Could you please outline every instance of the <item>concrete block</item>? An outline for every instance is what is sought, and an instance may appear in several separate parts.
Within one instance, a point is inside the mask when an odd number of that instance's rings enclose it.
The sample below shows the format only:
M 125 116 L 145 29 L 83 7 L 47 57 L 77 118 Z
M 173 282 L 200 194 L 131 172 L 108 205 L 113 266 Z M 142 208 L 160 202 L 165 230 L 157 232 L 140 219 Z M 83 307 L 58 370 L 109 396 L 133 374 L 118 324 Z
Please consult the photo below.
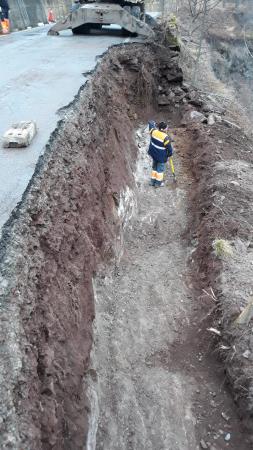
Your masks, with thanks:
M 14 148 L 27 147 L 32 141 L 37 132 L 36 122 L 32 121 L 22 121 L 12 125 L 10 129 L 4 133 L 3 138 L 3 147 L 8 148 Z

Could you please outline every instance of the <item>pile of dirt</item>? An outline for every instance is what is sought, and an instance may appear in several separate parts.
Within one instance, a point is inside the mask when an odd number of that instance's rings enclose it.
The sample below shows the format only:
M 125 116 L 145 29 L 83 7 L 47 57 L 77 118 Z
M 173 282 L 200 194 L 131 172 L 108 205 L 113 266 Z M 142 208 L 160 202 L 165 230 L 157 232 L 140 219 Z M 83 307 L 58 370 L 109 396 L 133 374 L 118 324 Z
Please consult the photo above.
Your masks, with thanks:
M 134 182 L 133 174 L 137 152 L 134 131 L 141 117 L 148 116 L 157 102 L 159 84 L 175 86 L 182 75 L 177 65 L 175 52 L 158 45 L 133 44 L 113 48 L 106 54 L 85 87 L 81 89 L 75 101 L 65 112 L 65 116 L 52 137 L 45 154 L 38 163 L 35 174 L 20 204 L 13 213 L 3 232 L 1 244 L 1 321 L 0 338 L 1 342 L 0 389 L 0 445 L 2 449 L 82 449 L 87 435 L 87 416 L 89 407 L 86 396 L 86 376 L 92 339 L 92 323 L 94 315 L 92 280 L 99 265 L 117 256 L 121 250 L 120 237 L 126 214 L 131 205 L 128 193 Z
M 241 418 L 251 432 L 252 428 L 253 400 L 252 396 L 253 388 L 252 382 L 253 376 L 252 320 L 246 325 L 236 325 L 235 321 L 243 309 L 249 302 L 253 293 L 252 286 L 253 267 L 252 262 L 253 258 L 252 227 L 253 213 L 251 204 L 253 167 L 252 142 L 246 137 L 242 131 L 224 124 L 216 124 L 213 128 L 203 124 L 186 129 L 193 142 L 190 154 L 192 171 L 196 183 L 191 194 L 191 206 L 194 211 L 192 218 L 191 235 L 198 242 L 194 256 L 196 267 L 196 274 L 195 285 L 207 308 L 206 324 L 215 327 L 220 334 L 220 339 L 213 333 L 215 345 L 219 355 L 225 364 L 226 380 L 229 384 L 235 400 L 238 405 Z M 224 239 L 230 243 L 233 253 L 216 255 L 213 244 L 216 239 Z

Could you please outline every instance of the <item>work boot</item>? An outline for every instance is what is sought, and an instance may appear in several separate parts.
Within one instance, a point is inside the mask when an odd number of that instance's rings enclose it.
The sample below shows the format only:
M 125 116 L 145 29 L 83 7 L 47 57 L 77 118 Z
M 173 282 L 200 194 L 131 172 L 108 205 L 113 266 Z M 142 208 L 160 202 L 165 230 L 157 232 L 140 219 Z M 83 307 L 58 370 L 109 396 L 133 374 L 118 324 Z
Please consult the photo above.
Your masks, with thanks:
M 165 186 L 165 182 L 161 182 L 160 184 L 156 184 L 155 186 L 156 188 L 163 187 Z

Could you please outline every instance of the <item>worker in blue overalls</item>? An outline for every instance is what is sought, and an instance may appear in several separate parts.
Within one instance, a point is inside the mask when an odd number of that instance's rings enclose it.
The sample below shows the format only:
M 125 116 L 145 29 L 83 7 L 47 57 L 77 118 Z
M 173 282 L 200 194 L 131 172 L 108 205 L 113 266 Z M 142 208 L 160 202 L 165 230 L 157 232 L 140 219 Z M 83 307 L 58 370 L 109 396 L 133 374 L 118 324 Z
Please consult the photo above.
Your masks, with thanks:
M 151 138 L 148 153 L 151 157 L 153 161 L 152 168 L 151 176 L 151 180 L 150 184 L 156 187 L 160 187 L 164 185 L 164 179 L 165 165 L 167 161 L 173 154 L 173 149 L 171 144 L 172 140 L 167 133 L 168 129 L 168 125 L 164 122 L 159 122 L 158 127 L 154 121 L 149 121 L 149 130 Z

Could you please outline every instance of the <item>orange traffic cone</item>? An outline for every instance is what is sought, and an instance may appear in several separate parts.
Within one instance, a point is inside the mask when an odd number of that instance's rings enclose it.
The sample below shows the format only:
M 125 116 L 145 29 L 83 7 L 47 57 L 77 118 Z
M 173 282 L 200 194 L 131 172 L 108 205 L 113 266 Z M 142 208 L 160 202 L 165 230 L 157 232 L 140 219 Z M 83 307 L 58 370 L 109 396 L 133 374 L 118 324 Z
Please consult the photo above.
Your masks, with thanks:
M 48 22 L 55 22 L 54 14 L 53 13 L 52 9 L 50 9 L 48 13 Z
M 9 19 L 4 19 L 2 20 L 1 21 L 2 33 L 4 34 L 8 34 L 10 31 Z

